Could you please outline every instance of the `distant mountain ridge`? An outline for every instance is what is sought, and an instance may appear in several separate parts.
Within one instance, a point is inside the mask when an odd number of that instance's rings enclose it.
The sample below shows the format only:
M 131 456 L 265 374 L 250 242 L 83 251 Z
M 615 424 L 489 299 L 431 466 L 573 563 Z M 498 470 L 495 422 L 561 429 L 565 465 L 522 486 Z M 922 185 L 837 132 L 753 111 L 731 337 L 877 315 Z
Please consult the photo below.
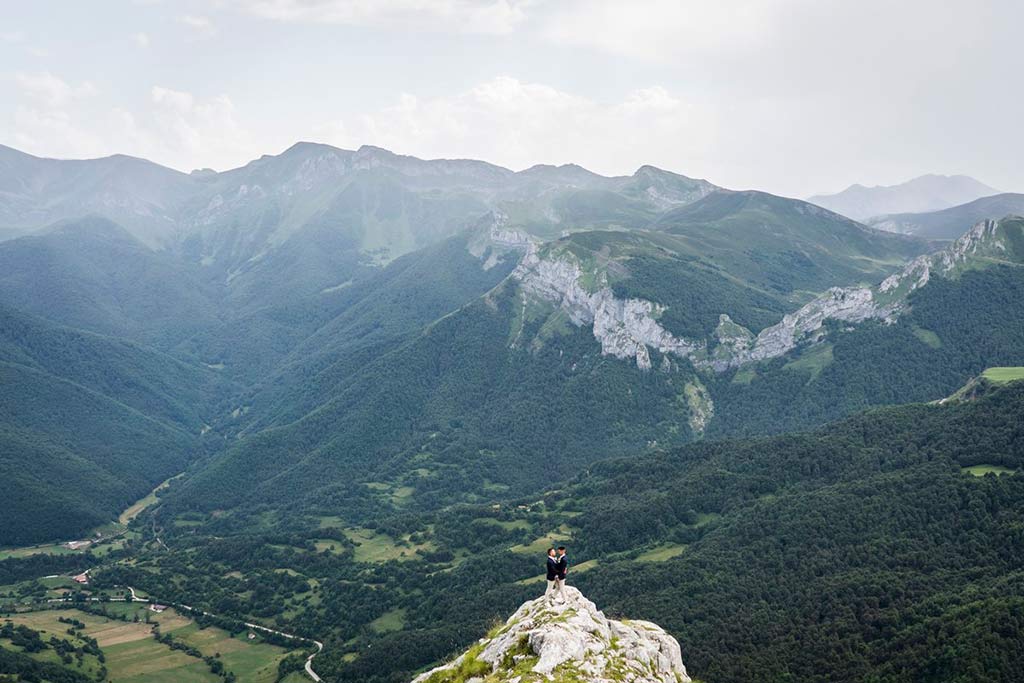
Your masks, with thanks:
M 699 221 L 680 216 L 646 231 L 594 230 L 547 241 L 510 227 L 507 216 L 495 213 L 490 225 L 480 225 L 466 245 L 478 263 L 463 259 L 457 268 L 472 273 L 495 261 L 519 264 L 502 282 L 418 330 L 351 357 L 344 345 L 321 355 L 329 336 L 317 332 L 317 344 L 303 343 L 288 362 L 287 377 L 262 383 L 247 400 L 254 414 L 241 418 L 246 436 L 180 487 L 178 502 L 201 507 L 212 501 L 234 506 L 251 494 L 266 500 L 315 479 L 318 490 L 344 490 L 348 514 L 359 514 L 378 494 L 357 482 L 396 478 L 417 491 L 408 503 L 474 498 L 481 477 L 493 485 L 528 491 L 543 477 L 572 471 L 602 454 L 677 444 L 700 437 L 715 414 L 707 383 L 720 380 L 703 372 L 721 341 L 722 314 L 732 315 L 755 331 L 774 324 L 831 283 L 879 282 L 925 248 L 924 243 L 871 229 L 808 203 L 755 193 L 718 192 L 692 204 Z M 538 464 L 550 447 L 561 453 L 557 461 Z M 467 462 L 479 473 L 463 480 Z
M 931 239 L 955 239 L 961 234 L 964 225 L 973 224 L 986 219 L 997 219 L 1012 215 L 1024 215 L 1024 194 L 1010 193 L 1003 193 L 977 199 L 970 202 L 938 211 L 923 213 L 902 213 L 883 215 L 870 219 L 868 224 L 879 229 Z
M 965 203 L 981 197 L 997 194 L 999 191 L 965 175 L 950 176 L 927 174 L 897 185 L 866 187 L 857 183 L 836 194 L 823 194 L 810 197 L 808 201 L 856 220 L 862 221 L 885 214 L 934 211 Z
M 477 160 L 424 160 L 371 146 L 348 151 L 319 143 L 299 142 L 278 155 L 265 155 L 235 170 L 186 174 L 140 159 L 120 155 L 98 159 L 65 161 L 35 157 L 0 145 L 0 230 L 34 231 L 60 220 L 95 213 L 117 222 L 150 248 L 179 250 L 187 259 L 217 268 L 228 276 L 238 275 L 300 230 L 330 223 L 362 251 L 376 259 L 388 260 L 458 232 L 491 208 L 500 208 L 527 230 L 558 234 L 564 224 L 594 221 L 636 224 L 648 221 L 665 208 L 694 201 L 718 188 L 710 183 L 644 165 L 633 176 L 605 177 L 571 164 L 559 166 L 538 165 L 519 172 Z
M 368 146 L 352 151 L 302 142 L 277 156 L 266 156 L 229 172 L 168 176 L 185 200 L 154 193 L 150 214 L 135 212 L 131 201 L 108 204 L 174 224 L 172 231 L 140 233 L 97 210 L 91 199 L 78 205 L 87 215 L 64 218 L 31 235 L 0 243 L 0 303 L 64 325 L 151 346 L 212 378 L 212 415 L 200 429 L 212 455 L 168 494 L 167 505 L 243 505 L 257 497 L 273 505 L 281 493 L 303 487 L 352 519 L 394 504 L 381 486 L 412 491 L 400 504 L 431 509 L 440 501 L 478 501 L 498 490 L 532 491 L 550 476 L 567 476 L 598 457 L 675 445 L 716 433 L 722 415 L 737 415 L 745 384 L 730 380 L 751 365 L 783 365 L 798 354 L 829 346 L 833 324 L 889 319 L 885 316 L 843 317 L 843 309 L 816 304 L 833 291 L 868 291 L 932 247 L 923 239 L 878 230 L 813 204 L 754 191 L 737 192 L 644 165 L 631 176 L 608 178 L 574 165 L 535 167 L 519 172 L 472 160 L 424 161 Z M 5 186 L 24 196 L 34 185 L 24 180 Z M 828 397 L 829 417 L 850 410 Z M 65 196 L 92 198 L 91 184 Z M 169 240 L 155 247 L 141 238 L 158 234 Z

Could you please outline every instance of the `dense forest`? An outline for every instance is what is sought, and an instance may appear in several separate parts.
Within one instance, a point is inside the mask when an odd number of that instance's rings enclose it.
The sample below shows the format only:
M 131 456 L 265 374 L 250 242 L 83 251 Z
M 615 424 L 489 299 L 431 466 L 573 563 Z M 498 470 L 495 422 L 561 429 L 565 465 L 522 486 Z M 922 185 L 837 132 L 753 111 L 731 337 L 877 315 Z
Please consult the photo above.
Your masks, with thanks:
M 966 272 L 956 280 L 936 278 L 910 296 L 910 309 L 895 324 L 865 323 L 848 330 L 833 324 L 827 343 L 807 347 L 790 356 L 759 365 L 734 371 L 709 384 L 717 412 L 709 426 L 708 437 L 755 435 L 811 427 L 873 405 L 886 405 L 942 399 L 988 367 L 1024 364 L 1024 267 L 999 266 Z
M 563 542 L 571 547 L 571 580 L 611 613 L 655 620 L 678 637 L 695 678 L 715 683 L 803 680 L 952 683 L 1024 680 L 1024 382 L 1002 386 L 976 377 L 988 367 L 1024 366 L 1024 220 L 1010 219 L 947 272 L 937 266 L 895 319 L 827 325 L 786 356 L 716 373 L 650 347 L 651 368 L 606 352 L 594 327 L 599 314 L 565 294 L 629 309 L 622 299 L 641 298 L 650 316 L 625 322 L 606 316 L 628 347 L 631 321 L 711 344 L 723 314 L 756 333 L 833 286 L 873 285 L 934 244 L 874 230 L 810 204 L 756 192 L 733 192 L 649 168 L 630 177 L 602 178 L 577 167 L 540 167 L 518 174 L 473 162 L 425 162 L 372 149 L 353 152 L 302 144 L 231 174 L 173 175 L 204 228 L 153 250 L 148 219 L 127 229 L 101 216 L 67 219 L 28 237 L 0 242 L 0 505 L 0 601 L 6 609 L 43 609 L 72 575 L 90 568 L 90 587 L 73 589 L 77 607 L 90 611 L 85 592 L 137 588 L 165 602 L 194 605 L 218 616 L 191 616 L 236 632 L 248 620 L 326 643 L 316 668 L 327 681 L 398 683 L 463 648 L 539 591 L 543 548 Z M 79 680 L 56 667 L 68 646 L 36 643 L 29 631 L 0 626 L 19 652 L 0 648 L 0 672 L 29 680 Z M 531 258 L 561 257 L 565 272 L 532 290 L 523 273 Z M 90 537 L 104 539 L 87 552 L 42 543 Z M 281 678 L 302 669 L 301 651 L 281 662 Z M 237 206 L 213 202 L 218 187 L 237 197 Z M 355 156 L 374 165 L 346 175 Z M 254 181 L 288 192 L 249 192 Z M 188 647 L 166 634 L 159 641 L 176 650 Z
M 265 507 L 227 515 L 182 515 L 163 522 L 162 538 L 175 551 L 141 550 L 132 564 L 108 568 L 98 575 L 99 585 L 132 584 L 172 600 L 195 600 L 210 611 L 267 621 L 328 642 L 317 669 L 336 680 L 400 683 L 420 668 L 461 649 L 542 588 L 537 583 L 545 544 L 568 540 L 576 570 L 570 580 L 611 613 L 641 616 L 662 624 L 681 640 L 687 665 L 703 681 L 810 680 L 827 670 L 834 681 L 1014 681 L 1022 675 L 1020 630 L 1024 613 L 1024 479 L 1018 474 L 973 476 L 967 468 L 980 465 L 1010 473 L 1024 469 L 1024 383 L 989 387 L 974 401 L 874 409 L 815 431 L 760 438 L 697 443 L 656 454 L 597 462 L 572 481 L 552 485 L 543 496 L 478 506 L 454 506 L 441 513 L 404 513 L 355 528 L 321 516 L 303 501 L 280 513 Z
M 193 457 L 204 414 L 213 410 L 218 391 L 211 372 L 182 363 L 161 353 L 107 337 L 66 328 L 0 307 L 0 500 L 4 500 L 4 522 L 0 527 L 0 545 L 21 545 L 52 540 L 66 540 L 115 519 L 118 513 L 166 478 L 182 471 Z

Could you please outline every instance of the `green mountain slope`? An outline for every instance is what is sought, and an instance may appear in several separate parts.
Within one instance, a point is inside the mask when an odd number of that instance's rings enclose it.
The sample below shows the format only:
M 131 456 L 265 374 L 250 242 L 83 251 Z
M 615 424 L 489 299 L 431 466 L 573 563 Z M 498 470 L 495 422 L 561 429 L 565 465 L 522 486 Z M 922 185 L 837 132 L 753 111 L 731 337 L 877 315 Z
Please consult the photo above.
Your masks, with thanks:
M 826 669 L 837 680 L 974 680 L 981 669 L 986 680 L 1011 681 L 1021 674 L 1021 642 L 1014 627 L 1024 603 L 1024 579 L 1014 558 L 1023 551 L 1018 533 L 1022 476 L 973 478 L 960 468 L 990 461 L 1019 471 L 1024 462 L 1020 447 L 1024 386 L 1017 385 L 974 403 L 945 408 L 920 406 L 873 411 L 812 434 L 690 447 L 673 455 L 641 461 L 620 461 L 594 470 L 562 498 L 580 514 L 579 544 L 588 546 L 586 557 L 679 539 L 690 544 L 676 560 L 648 565 L 640 587 L 626 563 L 580 575 L 579 583 L 614 609 L 642 607 L 649 618 L 666 623 L 689 651 L 691 669 L 712 680 L 737 681 L 762 676 L 810 680 Z M 721 516 L 711 529 L 695 535 L 687 526 L 689 510 Z M 722 658 L 723 647 L 734 656 Z
M 827 324 L 817 342 L 808 339 L 788 355 L 723 373 L 707 385 L 718 409 L 708 434 L 761 434 L 815 425 L 867 406 L 942 399 L 990 366 L 1019 366 L 1024 360 L 1024 219 L 1008 219 L 980 224 L 948 250 L 931 257 L 934 269 L 924 285 L 915 284 L 897 317 L 866 322 L 853 326 L 836 321 Z M 922 260 L 907 268 L 912 275 L 903 279 L 920 283 Z M 902 284 L 891 292 L 905 290 Z
M 140 412 L 170 424 L 181 425 L 197 432 L 207 418 L 212 402 L 225 389 L 218 375 L 208 369 L 189 365 L 171 357 L 124 341 L 50 323 L 5 307 L 0 307 L 0 361 L 64 379 L 110 397 Z
M 145 160 L 123 155 L 87 160 L 64 160 L 39 158 L 0 144 L 0 228 L 27 231 L 38 230 L 59 221 L 95 214 L 122 225 L 139 241 L 151 247 L 161 246 L 171 239 L 181 215 L 179 206 L 201 187 L 195 178 Z
M 1018 381 L 968 403 L 892 407 L 869 411 L 814 431 L 773 437 L 697 443 L 654 454 L 637 454 L 592 464 L 571 481 L 551 480 L 546 493 L 484 505 L 454 505 L 432 514 L 375 515 L 371 528 L 356 528 L 320 513 L 321 497 L 297 497 L 282 515 L 257 507 L 210 515 L 189 514 L 190 527 L 173 526 L 166 503 L 155 515 L 175 553 L 153 552 L 98 573 L 100 583 L 128 583 L 244 617 L 260 615 L 327 641 L 316 667 L 320 674 L 343 682 L 398 683 L 476 641 L 499 618 L 542 591 L 543 548 L 557 541 L 570 546 L 570 579 L 611 613 L 626 612 L 661 623 L 680 641 L 690 673 L 706 681 L 815 680 L 826 669 L 836 681 L 972 681 L 984 670 L 984 679 L 1009 683 L 1021 675 L 1020 615 L 1024 604 L 1024 575 L 1021 571 L 1024 450 L 1024 384 Z M 981 464 L 1017 474 L 971 476 L 967 468 Z M 269 599 L 253 602 L 254 589 Z
M 267 500 L 295 487 L 329 491 L 344 484 L 345 501 L 335 503 L 354 515 L 381 497 L 364 484 L 381 480 L 413 487 L 412 502 L 431 506 L 448 495 L 469 500 L 506 486 L 524 491 L 600 456 L 687 440 L 702 429 L 708 392 L 690 366 L 664 355 L 668 371 L 648 374 L 603 353 L 599 341 L 556 303 L 533 297 L 518 274 L 479 300 L 437 320 L 420 333 L 418 327 L 426 322 L 390 305 L 393 290 L 385 288 L 338 317 L 300 345 L 280 375 L 256 390 L 246 404 L 252 408 L 244 439 L 181 487 L 182 504 L 231 506 L 250 496 Z M 796 305 L 777 292 L 766 292 L 718 266 L 713 258 L 695 257 L 693 242 L 671 233 L 581 232 L 538 251 L 540 261 L 571 256 L 615 285 L 612 292 L 622 297 L 650 297 L 666 308 L 660 319 L 669 330 L 710 336 L 725 310 L 757 329 L 777 319 Z M 469 272 L 481 272 L 458 242 L 450 242 L 448 260 L 461 253 Z M 788 248 L 789 236 L 761 238 L 777 254 Z M 422 257 L 427 273 L 439 260 L 428 251 Z M 381 335 L 381 326 L 393 319 L 408 321 Z M 363 329 L 372 333 L 373 346 L 362 344 Z M 455 299 L 443 298 L 433 310 L 438 313 Z M 759 280 L 763 271 L 750 271 L 750 280 Z M 872 232 L 850 223 L 855 232 Z M 420 299 L 400 299 L 401 306 Z
M 46 233 L 0 243 L 0 303 L 70 326 L 105 334 L 138 340 L 166 348 L 204 328 L 216 324 L 218 312 L 214 301 L 215 295 L 190 268 L 184 267 L 164 253 L 150 250 L 117 225 L 97 215 L 57 224 Z
M 512 324 L 520 309 L 514 286 L 503 286 L 486 297 L 435 323 L 385 354 L 356 358 L 364 363 L 348 366 L 349 373 L 329 373 L 328 399 L 295 421 L 250 436 L 220 455 L 180 488 L 183 505 L 228 507 L 257 497 L 266 502 L 283 500 L 289 490 L 303 489 L 312 497 L 323 497 L 325 507 L 357 515 L 381 497 L 363 483 L 381 480 L 416 483 L 416 499 L 429 506 L 450 499 L 472 499 L 490 486 L 535 488 L 554 476 L 564 476 L 592 458 L 657 442 L 675 442 L 689 438 L 683 394 L 686 374 L 663 375 L 639 373 L 631 364 L 601 356 L 599 346 L 589 333 L 567 327 L 558 344 L 536 350 L 509 347 Z M 529 335 L 539 331 L 546 319 L 528 321 Z M 322 391 L 315 379 L 308 388 L 315 394 Z
M 469 252 L 478 231 L 470 231 L 399 258 L 377 273 L 316 297 L 317 311 L 308 317 L 317 322 L 303 338 L 294 344 L 269 376 L 263 376 L 247 395 L 246 401 L 252 405 L 253 423 L 246 426 L 250 430 L 262 425 L 282 424 L 297 419 L 331 398 L 332 392 L 371 360 L 381 356 L 420 332 L 426 325 L 476 300 L 504 279 L 517 262 L 518 254 L 497 252 L 486 246 L 477 256 Z
M 845 283 L 876 282 L 899 263 L 928 249 L 925 243 L 871 229 L 844 217 L 808 203 L 753 191 L 738 192 L 718 191 L 692 204 L 668 212 L 655 221 L 651 228 L 663 231 L 689 245 L 693 251 L 734 276 L 743 278 L 763 290 L 796 297 Z
M 933 212 L 889 214 L 876 217 L 868 222 L 874 227 L 893 232 L 918 236 L 930 239 L 955 239 L 961 234 L 965 225 L 972 225 L 986 219 L 997 219 L 1010 215 L 1024 215 L 1024 194 L 1003 193 L 977 199 L 964 204 Z
M 0 308 L 0 479 L 6 520 L 0 531 L 0 545 L 22 544 L 74 536 L 117 517 L 117 513 L 165 478 L 182 471 L 191 459 L 205 414 L 213 409 L 219 392 L 212 372 L 190 367 L 163 355 L 105 337 L 61 327 Z
M 507 213 L 516 227 L 550 237 L 567 230 L 612 226 L 641 227 L 666 209 L 694 201 L 717 189 L 710 183 L 644 165 L 631 176 L 605 177 L 574 165 L 533 167 L 519 173 L 476 160 L 423 160 L 370 146 L 348 151 L 322 144 L 299 142 L 278 155 L 265 155 L 239 168 L 219 173 L 208 171 L 186 175 L 143 160 L 120 156 L 74 162 L 39 158 L 0 146 L 0 231 L 40 230 L 56 221 L 97 214 L 124 226 L 136 239 L 154 249 L 167 249 L 192 266 L 200 264 L 215 281 L 232 280 L 274 260 L 274 252 L 303 232 L 317 233 L 330 245 L 347 244 L 341 263 L 385 262 L 460 232 L 491 209 Z M 285 265 L 302 247 L 293 242 L 290 255 L 281 255 Z M 249 291 L 260 278 L 251 278 L 240 289 Z M 309 254 L 315 264 L 323 261 Z
M 857 184 L 833 195 L 819 195 L 811 197 L 808 201 L 854 219 L 863 221 L 886 214 L 935 211 L 972 201 L 980 197 L 995 195 L 998 191 L 968 176 L 960 175 L 949 176 L 930 174 L 915 178 L 897 185 L 868 187 Z M 979 217 L 964 224 L 969 224 L 985 217 Z

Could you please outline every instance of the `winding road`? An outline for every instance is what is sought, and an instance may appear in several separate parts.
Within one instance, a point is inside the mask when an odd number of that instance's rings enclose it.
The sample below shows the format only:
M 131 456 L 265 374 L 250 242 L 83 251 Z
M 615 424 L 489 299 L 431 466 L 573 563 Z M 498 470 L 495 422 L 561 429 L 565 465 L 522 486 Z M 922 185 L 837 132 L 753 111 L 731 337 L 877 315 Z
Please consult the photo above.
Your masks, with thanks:
M 311 653 L 306 659 L 304 669 L 307 675 L 316 683 L 320 683 L 323 679 L 313 670 L 313 659 L 323 651 L 323 643 L 317 640 L 288 633 L 250 622 L 240 622 L 245 626 L 250 629 L 279 636 L 300 642 L 313 643 L 316 647 L 316 652 Z M 129 600 L 133 602 L 165 604 L 177 608 L 209 617 L 231 619 L 230 617 L 226 617 L 192 607 L 186 604 L 169 602 L 165 603 L 149 598 L 139 598 L 132 586 L 126 586 L 131 598 L 87 598 L 91 602 L 124 602 Z M 48 599 L 47 603 L 74 602 L 73 598 L 69 597 Z
M 320 676 L 316 674 L 312 667 L 312 661 L 323 649 L 323 643 L 316 640 L 287 633 L 257 624 L 248 622 L 242 622 L 242 624 L 250 629 L 273 634 L 297 641 L 313 643 L 317 648 L 316 652 L 309 655 L 306 660 L 305 667 L 305 671 L 312 679 L 318 683 L 322 680 Z M 220 618 L 218 615 L 183 604 L 167 603 L 172 606 L 211 617 Z M 134 597 L 134 590 L 130 586 L 129 589 Z M 148 602 L 153 602 L 151 598 Z

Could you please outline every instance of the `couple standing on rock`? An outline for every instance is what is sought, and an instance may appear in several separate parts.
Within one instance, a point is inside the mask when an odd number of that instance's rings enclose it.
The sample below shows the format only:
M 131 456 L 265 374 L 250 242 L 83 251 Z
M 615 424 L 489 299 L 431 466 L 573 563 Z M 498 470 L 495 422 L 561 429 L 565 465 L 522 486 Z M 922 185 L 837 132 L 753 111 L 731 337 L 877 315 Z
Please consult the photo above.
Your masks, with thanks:
M 561 546 L 556 549 L 552 547 L 547 550 L 547 587 L 544 595 L 549 604 L 555 603 L 556 597 L 560 603 L 564 603 L 565 599 L 563 591 L 564 582 L 568 572 L 568 560 L 565 546 Z

